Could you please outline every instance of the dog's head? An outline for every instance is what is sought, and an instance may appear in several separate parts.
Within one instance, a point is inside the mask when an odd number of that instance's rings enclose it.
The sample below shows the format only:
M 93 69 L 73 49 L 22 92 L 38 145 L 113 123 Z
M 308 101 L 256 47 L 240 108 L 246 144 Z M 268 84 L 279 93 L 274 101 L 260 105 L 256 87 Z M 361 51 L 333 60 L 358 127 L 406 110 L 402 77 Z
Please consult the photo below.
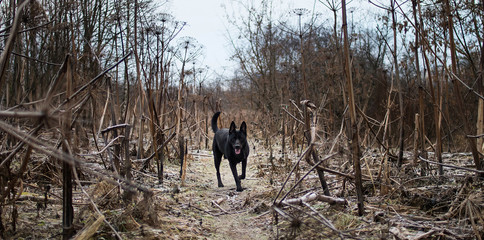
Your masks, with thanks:
M 229 130 L 229 141 L 234 150 L 236 155 L 238 155 L 242 153 L 242 149 L 244 148 L 247 143 L 246 136 L 247 138 L 247 127 L 245 121 L 241 123 L 240 130 L 237 130 L 235 124 L 232 120 Z

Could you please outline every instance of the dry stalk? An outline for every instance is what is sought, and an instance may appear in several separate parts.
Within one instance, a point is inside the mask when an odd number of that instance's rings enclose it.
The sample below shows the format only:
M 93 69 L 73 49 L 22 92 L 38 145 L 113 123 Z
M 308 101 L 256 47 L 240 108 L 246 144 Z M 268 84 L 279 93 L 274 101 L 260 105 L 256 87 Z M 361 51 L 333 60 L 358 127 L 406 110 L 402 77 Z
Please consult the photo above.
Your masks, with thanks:
M 97 212 L 100 217 L 97 220 L 102 219 L 109 227 L 118 238 L 118 239 L 122 239 L 118 232 L 115 229 L 105 218 L 101 211 L 100 211 L 98 207 L 92 198 L 85 190 L 80 182 L 76 169 L 77 168 L 73 168 L 73 175 L 76 183 L 84 195 L 87 197 L 95 211 Z
M 13 22 L 13 23 L 9 36 L 5 44 L 4 50 L 0 56 L 0 89 L 3 89 L 2 84 L 3 86 L 3 80 L 5 76 L 5 71 L 7 67 L 10 54 L 11 53 L 16 40 L 17 34 L 20 28 L 21 23 L 23 18 L 23 10 L 27 5 L 31 3 L 31 0 L 26 0 L 21 3 L 17 8 Z
M 166 147 L 167 144 L 174 138 L 176 134 L 174 133 L 173 133 L 162 143 L 164 144 L 162 144 L 158 147 L 157 151 L 159 151 L 163 148 Z M 140 161 L 144 161 L 145 163 L 147 162 L 154 157 L 155 157 L 156 151 L 155 151 L 148 157 L 143 159 L 139 159 Z
M 323 162 L 331 158 L 337 154 L 335 153 L 332 154 L 325 157 L 315 164 L 307 171 L 305 175 L 300 178 L 296 183 L 296 184 L 289 189 L 279 202 L 279 204 L 287 198 L 287 197 L 306 177 Z M 307 151 L 301 157 L 298 162 L 307 154 L 307 155 L 311 152 L 312 152 L 311 148 L 313 147 L 309 146 Z M 284 183 L 282 187 L 281 186 L 281 191 L 282 191 L 284 187 Z M 278 196 L 275 197 L 274 204 L 277 199 Z M 289 177 L 292 174 L 289 174 L 288 179 Z
M 49 146 L 44 142 L 27 134 L 4 122 L 0 120 L 0 128 L 4 131 L 20 141 L 22 141 L 26 144 L 39 152 L 45 154 L 54 158 L 60 159 L 69 163 L 72 165 L 83 167 L 83 170 L 109 182 L 110 183 L 117 185 L 119 184 L 123 189 L 131 190 L 136 189 L 142 192 L 152 193 L 151 190 L 143 186 L 127 180 L 119 175 L 108 172 L 101 170 L 94 170 L 89 167 L 84 167 L 85 162 L 78 159 L 69 154 L 64 153 L 60 151 L 56 148 Z M 113 178 L 121 182 L 119 183 L 113 180 Z
M 127 59 L 132 53 L 133 52 L 130 52 L 124 56 L 117 62 L 111 66 L 106 69 L 80 88 L 70 96 L 65 99 L 54 111 L 55 112 L 59 111 L 61 107 L 68 103 L 70 101 L 78 95 L 83 92 L 89 87 L 94 84 L 105 75 L 110 71 L 116 67 L 118 65 Z
M 81 156 L 95 155 L 99 155 L 101 154 L 110 147 L 115 144 L 118 140 L 126 138 L 125 137 L 124 135 L 120 135 L 113 139 L 100 150 L 96 151 L 98 152 L 94 152 L 87 154 L 81 154 Z
M 355 172 L 355 179 L 356 191 L 358 202 L 358 215 L 362 216 L 364 213 L 364 199 L 362 187 L 361 177 L 360 154 L 357 123 L 356 116 L 355 103 L 353 87 L 352 75 L 350 58 L 349 45 L 349 40 L 347 28 L 346 4 L 346 0 L 342 0 L 342 11 L 343 25 L 344 47 L 345 66 L 346 86 L 348 93 L 348 99 L 350 119 L 350 125 L 351 131 L 348 131 L 351 133 L 350 138 L 351 154 L 353 163 L 353 167 Z
M 420 160 L 428 163 L 435 164 L 440 166 L 452 168 L 468 171 L 480 174 L 484 174 L 484 170 L 479 170 L 462 167 L 448 164 L 438 163 L 440 162 L 431 161 L 420 156 L 419 157 Z
M 292 174 L 293 173 L 300 162 L 306 155 L 307 154 L 311 151 L 311 148 L 309 147 L 307 147 L 304 151 L 303 153 L 291 170 L 286 178 L 286 179 L 280 189 L 278 193 L 274 199 L 273 204 L 276 204 L 277 198 L 279 197 L 283 190 L 285 186 L 289 180 Z M 281 200 L 281 201 L 285 199 L 285 197 L 284 196 Z M 286 195 L 287 197 L 287 194 Z
M 4 167 L 7 163 L 9 163 L 12 158 L 20 151 L 25 144 L 25 141 L 22 141 L 18 143 L 18 144 L 15 148 L 0 164 L 0 169 Z M 43 124 L 44 123 L 40 123 L 36 128 L 29 133 L 30 136 L 36 135 L 38 131 L 42 128 Z

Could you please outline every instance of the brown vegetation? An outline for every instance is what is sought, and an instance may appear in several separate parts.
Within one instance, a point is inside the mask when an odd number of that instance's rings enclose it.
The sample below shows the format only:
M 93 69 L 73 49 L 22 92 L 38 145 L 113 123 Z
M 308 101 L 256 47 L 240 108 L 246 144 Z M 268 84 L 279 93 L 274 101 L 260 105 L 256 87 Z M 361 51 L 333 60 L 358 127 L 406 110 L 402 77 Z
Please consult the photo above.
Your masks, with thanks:
M 277 19 L 273 18 L 271 1 L 262 1 L 257 7 L 241 2 L 235 4 L 248 14 L 241 18 L 228 17 L 228 22 L 238 31 L 231 41 L 238 68 L 231 78 L 213 80 L 196 62 L 202 47 L 192 38 L 176 38 L 186 25 L 167 14 L 159 14 L 157 6 L 151 1 L 48 1 L 25 0 L 21 1 L 0 1 L 3 40 L 0 64 L 0 238 L 153 238 L 182 238 L 309 239 L 313 238 L 482 239 L 484 235 L 483 169 L 482 156 L 484 129 L 484 1 L 391 1 L 386 5 L 372 2 L 371 7 L 380 11 L 372 26 L 348 21 L 346 1 L 318 0 L 333 13 L 332 24 L 325 24 L 321 16 L 304 9 L 295 9 L 291 15 Z M 211 142 L 210 119 L 214 111 L 222 111 L 221 125 L 226 127 L 231 120 L 247 122 L 251 149 L 246 191 L 238 193 L 230 186 L 217 189 L 210 150 Z M 231 177 L 223 163 L 223 177 Z

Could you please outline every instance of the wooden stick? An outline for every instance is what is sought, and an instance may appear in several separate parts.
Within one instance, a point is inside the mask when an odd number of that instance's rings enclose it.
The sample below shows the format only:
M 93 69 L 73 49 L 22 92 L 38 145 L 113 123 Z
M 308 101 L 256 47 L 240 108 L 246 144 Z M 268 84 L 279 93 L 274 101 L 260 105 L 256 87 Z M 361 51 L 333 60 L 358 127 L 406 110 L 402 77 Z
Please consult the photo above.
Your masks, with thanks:
M 468 171 L 477 173 L 484 174 L 484 172 L 483 170 L 479 170 L 473 169 L 462 167 L 446 164 L 441 163 L 433 161 L 428 160 L 423 158 L 424 157 L 419 156 L 419 159 L 425 162 L 435 164 L 446 167 L 458 169 Z
M 46 112 L 42 111 L 38 112 L 29 112 L 11 111 L 0 111 L 0 117 L 5 118 L 42 118 L 47 116 Z
M 83 228 L 80 233 L 76 234 L 78 235 L 73 238 L 76 240 L 83 240 L 90 239 L 97 231 L 101 225 L 104 221 L 105 220 L 105 216 L 104 215 L 100 215 L 92 224 L 88 226 Z
M 214 205 L 224 212 L 224 213 L 229 214 L 226 210 L 221 207 L 216 201 L 212 200 L 212 204 Z
M 319 194 L 312 192 L 310 192 L 301 197 L 293 199 L 287 199 L 283 201 L 282 200 L 282 204 L 288 205 L 292 204 L 299 205 L 303 205 L 303 203 L 305 203 L 317 200 L 329 203 L 329 204 L 334 205 L 334 204 L 343 205 L 347 203 L 345 199 L 322 195 L 323 194 Z

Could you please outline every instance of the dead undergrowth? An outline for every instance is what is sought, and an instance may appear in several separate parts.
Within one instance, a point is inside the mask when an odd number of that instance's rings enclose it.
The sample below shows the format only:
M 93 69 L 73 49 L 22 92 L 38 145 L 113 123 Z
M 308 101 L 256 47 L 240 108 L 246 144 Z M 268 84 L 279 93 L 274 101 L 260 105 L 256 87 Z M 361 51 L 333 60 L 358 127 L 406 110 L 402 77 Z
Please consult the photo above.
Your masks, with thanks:
M 364 152 L 362 162 L 365 199 L 365 215 L 358 217 L 353 182 L 340 173 L 351 175 L 352 169 L 343 151 L 325 161 L 323 167 L 334 170 L 337 174 L 325 172 L 325 176 L 332 197 L 345 200 L 344 204 L 331 204 L 325 201 L 309 200 L 309 194 L 324 195 L 316 172 L 307 173 L 311 166 L 301 161 L 292 177 L 286 178 L 299 157 L 293 152 L 282 158 L 280 148 L 273 148 L 272 153 L 254 139 L 251 143 L 251 152 L 248 169 L 248 178 L 242 182 L 243 192 L 237 192 L 227 162 L 222 163 L 222 177 L 226 187 L 217 188 L 213 159 L 209 150 L 190 149 L 186 182 L 181 186 L 179 175 L 179 166 L 175 160 L 165 163 L 164 184 L 159 184 L 154 168 L 142 173 L 142 162 L 133 159 L 133 180 L 151 190 L 153 194 L 137 193 L 131 204 L 123 199 L 124 190 L 114 183 L 101 180 L 78 168 L 80 178 L 74 192 L 75 227 L 79 235 L 95 228 L 93 237 L 97 239 L 113 239 L 118 237 L 128 239 L 350 239 L 482 239 L 484 232 L 484 199 L 481 181 L 465 170 L 445 168 L 445 176 L 438 176 L 436 165 L 428 165 L 426 176 L 421 176 L 420 164 L 416 166 L 408 160 L 399 171 L 390 160 L 389 183 L 385 180 L 381 169 L 382 155 L 376 150 Z M 62 186 L 58 180 L 60 172 L 55 162 L 39 154 L 33 154 L 30 168 L 20 185 L 17 199 L 3 208 L 2 216 L 6 239 L 60 239 L 62 230 Z M 472 157 L 465 153 L 444 154 L 444 164 L 466 167 L 472 163 Z M 101 168 L 102 162 L 87 155 L 83 157 L 90 168 Z M 284 193 L 295 186 L 282 205 L 274 200 L 280 191 Z M 406 159 L 414 159 L 410 155 L 406 155 Z

